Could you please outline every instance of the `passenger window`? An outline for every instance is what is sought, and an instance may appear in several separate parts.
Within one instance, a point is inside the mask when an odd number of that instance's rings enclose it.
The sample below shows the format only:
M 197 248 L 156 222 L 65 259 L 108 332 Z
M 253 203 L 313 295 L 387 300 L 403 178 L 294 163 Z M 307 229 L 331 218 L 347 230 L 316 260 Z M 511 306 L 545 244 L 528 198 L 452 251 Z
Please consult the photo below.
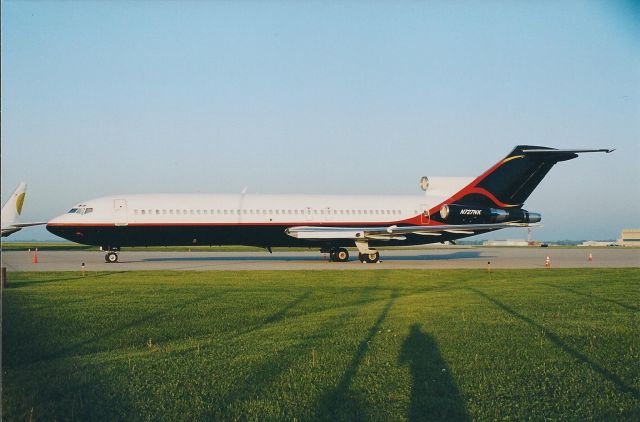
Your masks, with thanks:
M 145 210 L 141 210 L 141 214 L 144 215 L 145 215 Z
M 156 209 L 156 215 L 159 215 L 160 214 L 160 210 Z

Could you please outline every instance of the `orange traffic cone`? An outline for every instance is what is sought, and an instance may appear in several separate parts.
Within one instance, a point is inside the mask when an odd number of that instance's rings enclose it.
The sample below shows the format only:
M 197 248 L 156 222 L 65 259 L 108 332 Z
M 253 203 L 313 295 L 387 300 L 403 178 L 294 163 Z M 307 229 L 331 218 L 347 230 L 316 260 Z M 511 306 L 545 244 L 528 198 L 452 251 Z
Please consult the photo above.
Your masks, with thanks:
M 550 257 L 548 256 L 547 255 L 545 262 L 545 267 L 548 269 L 550 269 L 551 265 Z
M 594 262 L 593 261 L 593 257 L 591 253 L 590 253 L 588 257 L 589 264 L 590 263 Z
M 38 252 L 37 248 L 36 248 L 33 255 L 33 259 L 32 260 L 33 264 L 38 264 Z

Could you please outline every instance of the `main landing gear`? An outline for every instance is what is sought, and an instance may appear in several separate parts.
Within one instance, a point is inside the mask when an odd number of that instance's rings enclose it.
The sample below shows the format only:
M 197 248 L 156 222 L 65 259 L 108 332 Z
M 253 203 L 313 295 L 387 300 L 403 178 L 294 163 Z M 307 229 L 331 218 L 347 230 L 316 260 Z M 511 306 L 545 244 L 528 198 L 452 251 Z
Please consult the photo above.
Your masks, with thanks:
M 359 252 L 359 260 L 363 263 L 380 263 L 380 255 L 378 251 L 374 249 L 369 248 L 368 241 L 364 240 L 356 240 L 355 242 Z
M 329 254 L 331 262 L 347 262 L 349 259 L 349 253 L 347 249 L 343 248 L 335 248 L 330 250 L 329 249 Z
M 380 262 L 380 256 L 379 252 L 374 249 L 369 249 L 367 242 L 356 242 L 356 247 L 357 245 L 359 251 L 358 258 L 362 263 L 376 263 Z M 321 253 L 329 253 L 330 261 L 335 262 L 347 262 L 349 259 L 349 251 L 345 248 L 339 248 L 335 247 L 328 249 L 321 249 Z
M 380 260 L 380 255 L 377 251 L 373 253 L 358 253 L 359 259 L 362 263 L 378 263 Z

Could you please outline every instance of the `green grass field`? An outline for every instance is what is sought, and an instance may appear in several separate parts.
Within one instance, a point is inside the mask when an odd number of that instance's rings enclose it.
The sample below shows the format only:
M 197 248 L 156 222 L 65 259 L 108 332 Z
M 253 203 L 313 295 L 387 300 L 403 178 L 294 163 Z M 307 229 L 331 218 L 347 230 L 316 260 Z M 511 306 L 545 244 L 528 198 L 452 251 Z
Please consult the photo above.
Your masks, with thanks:
M 83 278 L 77 273 L 10 273 L 3 304 L 3 412 L 6 420 L 437 420 L 525 420 L 640 419 L 640 269 L 590 269 L 582 270 L 507 270 L 490 273 L 478 270 L 443 270 L 227 272 L 156 272 L 94 273 Z

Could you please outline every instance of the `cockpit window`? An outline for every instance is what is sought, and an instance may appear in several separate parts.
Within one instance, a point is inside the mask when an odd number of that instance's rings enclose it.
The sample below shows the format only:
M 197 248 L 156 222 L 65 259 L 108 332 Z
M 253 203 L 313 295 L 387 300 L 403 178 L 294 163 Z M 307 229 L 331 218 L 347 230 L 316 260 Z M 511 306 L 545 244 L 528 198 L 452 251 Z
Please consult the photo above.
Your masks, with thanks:
M 87 214 L 93 212 L 93 208 L 77 207 L 79 208 L 72 208 L 72 209 L 67 212 L 69 213 L 77 213 L 82 215 Z

